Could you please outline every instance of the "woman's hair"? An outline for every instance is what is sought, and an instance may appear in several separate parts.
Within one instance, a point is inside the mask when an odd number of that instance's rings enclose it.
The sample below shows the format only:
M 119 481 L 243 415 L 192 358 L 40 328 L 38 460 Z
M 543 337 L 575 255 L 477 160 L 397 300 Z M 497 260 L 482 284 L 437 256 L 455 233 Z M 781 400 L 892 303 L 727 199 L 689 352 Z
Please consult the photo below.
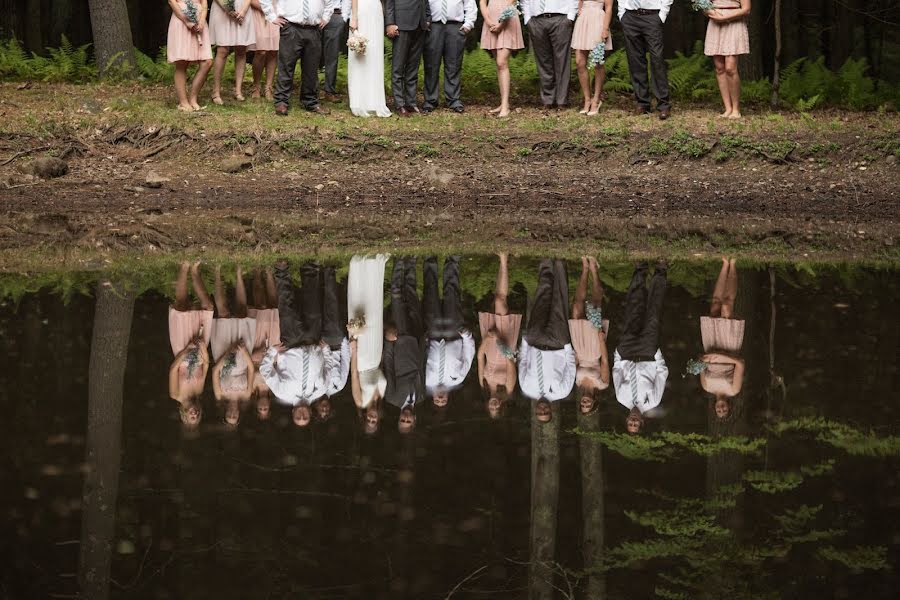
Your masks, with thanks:
M 579 411 L 580 409 L 580 400 L 584 397 L 590 397 L 593 401 L 593 405 L 591 409 L 588 413 L 581 413 L 584 414 L 591 414 L 599 408 L 601 400 L 602 392 L 601 388 L 579 385 L 577 389 L 577 397 L 579 404 Z
M 377 397 L 365 407 L 357 407 L 357 418 L 361 425 L 364 434 L 369 435 L 373 435 L 377 433 L 380 428 L 381 421 L 383 417 L 382 402 L 381 397 Z M 369 429 L 368 425 L 367 414 L 372 408 L 377 415 L 377 419 L 373 428 Z
M 503 404 L 509 399 L 509 392 L 507 389 L 505 384 L 498 385 L 494 393 L 492 394 L 490 387 L 486 380 L 482 379 L 481 386 L 484 400 L 486 401 L 492 397 L 498 398 Z

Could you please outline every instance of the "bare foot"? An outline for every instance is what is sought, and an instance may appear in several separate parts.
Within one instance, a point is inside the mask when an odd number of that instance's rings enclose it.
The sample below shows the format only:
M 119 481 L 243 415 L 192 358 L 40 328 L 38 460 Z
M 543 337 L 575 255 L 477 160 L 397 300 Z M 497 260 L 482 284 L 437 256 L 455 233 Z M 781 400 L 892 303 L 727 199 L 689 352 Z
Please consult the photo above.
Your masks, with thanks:
M 274 98 L 273 89 L 270 87 L 266 87 L 265 90 L 265 99 L 271 102 Z
M 588 270 L 589 268 L 589 260 L 587 256 L 583 256 L 581 257 L 582 265 L 582 270 L 583 272 Z
M 737 120 L 742 118 L 742 116 L 740 112 L 735 111 L 730 113 L 727 117 L 729 119 Z
M 506 252 L 498 252 L 497 255 L 501 263 L 502 262 L 507 262 L 508 260 L 508 253 Z
M 189 104 L 179 104 L 177 108 L 179 111 L 186 112 L 193 112 L 193 107 Z
M 495 108 L 488 111 L 489 114 L 497 114 L 501 112 L 502 110 L 502 106 L 499 106 Z
M 502 109 L 498 114 L 498 118 L 508 118 L 510 114 L 510 110 L 508 108 L 504 108 L 506 109 Z
M 211 98 L 211 99 L 214 104 L 219 105 L 219 106 L 224 105 L 224 103 L 219 93 L 214 93 Z
M 589 267 L 592 272 L 596 273 L 598 271 L 599 265 L 597 260 L 594 256 L 590 256 L 588 257 Z
M 578 112 L 583 115 L 588 113 L 591 109 L 591 102 L 590 98 L 585 98 L 584 103 L 584 108 Z
M 590 109 L 587 113 L 588 116 L 595 116 L 599 113 L 599 109 L 602 105 L 602 101 L 599 97 L 593 99 L 591 103 Z
M 202 110 L 202 108 L 199 104 L 198 99 L 194 98 L 189 101 L 192 110 L 197 111 Z
M 251 98 L 256 100 L 261 99 L 261 92 L 259 87 L 257 86 L 252 89 Z
M 235 99 L 240 102 L 244 102 L 246 99 L 242 94 L 242 92 L 236 89 L 235 94 Z
M 731 113 L 732 114 L 731 110 L 726 110 L 717 117 L 722 118 L 730 118 Z
M 191 265 L 191 271 L 194 273 L 199 274 L 200 266 L 201 266 L 201 262 L 202 261 L 198 260 Z

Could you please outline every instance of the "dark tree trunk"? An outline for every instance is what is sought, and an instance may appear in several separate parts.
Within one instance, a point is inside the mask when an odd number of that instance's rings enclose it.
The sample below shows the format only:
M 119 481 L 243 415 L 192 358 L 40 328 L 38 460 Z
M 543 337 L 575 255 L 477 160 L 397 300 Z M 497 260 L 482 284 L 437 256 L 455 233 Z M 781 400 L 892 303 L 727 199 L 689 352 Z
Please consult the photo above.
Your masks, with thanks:
M 556 597 L 555 579 L 555 545 L 557 529 L 560 455 L 559 448 L 560 421 L 562 417 L 558 402 L 552 402 L 552 420 L 548 423 L 540 423 L 534 416 L 533 408 L 536 403 L 532 401 L 532 462 L 530 548 L 529 598 L 533 600 L 538 599 L 552 599 Z
M 775 0 L 774 11 L 774 26 L 775 48 L 773 65 L 772 86 L 772 92 L 770 102 L 772 107 L 776 108 L 779 103 L 780 79 L 782 44 L 782 8 L 783 0 Z
M 44 49 L 44 42 L 42 33 L 41 4 L 41 0 L 27 0 L 25 10 L 25 46 L 28 50 L 39 53 L 43 53 Z
M 134 303 L 134 296 L 123 290 L 115 290 L 108 281 L 103 280 L 98 284 L 90 356 L 88 390 L 88 415 L 86 445 L 86 472 L 83 491 L 79 577 L 83 597 L 93 600 L 102 600 L 108 597 L 112 548 L 114 534 L 120 462 L 122 412 L 123 408 L 123 386 Z
M 73 0 L 54 0 L 51 6 L 49 40 L 50 45 L 59 45 L 63 34 L 73 41 L 72 29 L 73 25 L 71 22 L 73 15 Z
M 759 79 L 764 76 L 763 58 L 764 39 L 766 44 L 771 37 L 764 32 L 765 21 L 764 6 L 760 4 L 759 6 L 754 5 L 747 19 L 749 34 L 751 54 L 743 55 L 739 58 L 739 67 L 741 78 L 748 81 Z
M 583 539 L 582 550 L 584 566 L 591 573 L 588 577 L 585 598 L 593 600 L 602 600 L 606 598 L 606 575 L 600 570 L 593 571 L 599 564 L 603 556 L 604 548 L 604 478 L 602 468 L 602 446 L 601 441 L 587 437 L 580 437 L 579 443 L 582 496 Z M 578 427 L 585 431 L 600 431 L 601 427 L 599 409 L 593 413 L 585 416 L 578 411 Z
M 89 0 L 89 5 L 93 36 L 96 62 L 101 74 L 105 75 L 112 67 L 118 75 L 133 72 L 134 61 L 132 36 L 130 26 L 128 11 L 124 0 Z

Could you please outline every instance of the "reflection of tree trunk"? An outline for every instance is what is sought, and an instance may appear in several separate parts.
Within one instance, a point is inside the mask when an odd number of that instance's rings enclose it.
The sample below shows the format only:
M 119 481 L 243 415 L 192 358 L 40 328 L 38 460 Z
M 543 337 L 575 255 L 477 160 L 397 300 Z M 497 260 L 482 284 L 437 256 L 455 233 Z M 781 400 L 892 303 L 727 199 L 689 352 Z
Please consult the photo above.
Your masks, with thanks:
M 532 401 L 532 473 L 531 506 L 530 571 L 529 599 L 547 598 L 551 599 L 555 597 L 555 589 L 553 584 L 554 574 L 555 544 L 557 528 L 559 474 L 560 457 L 559 452 L 559 439 L 561 415 L 558 402 L 552 402 L 552 420 L 548 423 L 542 423 L 536 420 L 533 408 L 536 403 Z
M 108 598 L 111 557 L 115 526 L 115 517 L 120 461 L 123 385 L 134 302 L 134 298 L 129 292 L 113 290 L 108 281 L 101 281 L 96 292 L 96 303 L 89 365 L 88 398 L 88 415 L 86 445 L 86 471 L 83 493 L 79 575 L 83 596 L 92 600 Z
M 586 437 L 579 437 L 579 444 L 582 491 L 583 537 L 583 560 L 585 568 L 589 570 L 597 566 L 603 557 L 604 541 L 604 481 L 602 469 L 602 444 L 597 440 Z M 606 579 L 602 571 L 591 575 L 588 580 L 585 598 L 595 600 L 606 598 Z M 586 416 L 578 412 L 578 426 L 585 431 L 600 431 L 600 418 L 599 410 Z

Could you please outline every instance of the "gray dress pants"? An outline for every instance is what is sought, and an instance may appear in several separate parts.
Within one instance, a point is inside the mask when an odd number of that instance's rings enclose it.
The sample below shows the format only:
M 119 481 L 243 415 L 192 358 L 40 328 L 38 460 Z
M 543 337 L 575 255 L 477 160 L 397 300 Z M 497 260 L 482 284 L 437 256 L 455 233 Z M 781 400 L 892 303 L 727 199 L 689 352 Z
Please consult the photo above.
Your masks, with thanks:
M 416 94 L 419 64 L 423 53 L 426 31 L 419 29 L 414 30 L 400 30 L 397 37 L 393 38 L 392 71 L 391 76 L 395 110 L 405 106 L 411 107 L 417 104 Z
M 540 82 L 540 96 L 542 104 L 546 106 L 565 106 L 568 102 L 568 92 L 571 75 L 571 42 L 574 24 L 564 15 L 536 16 L 530 19 L 527 27 L 537 66 Z
M 641 15 L 634 11 L 626 11 L 621 20 L 622 29 L 625 35 L 625 43 L 628 62 L 636 101 L 639 107 L 650 110 L 651 102 L 648 78 L 647 55 L 649 51 L 652 74 L 653 95 L 657 98 L 657 109 L 670 108 L 669 89 L 667 75 L 667 68 L 663 55 L 663 24 L 658 14 Z
M 299 60 L 301 68 L 300 100 L 305 109 L 312 109 L 318 105 L 318 70 L 321 58 L 322 38 L 317 26 L 303 26 L 289 22 L 282 27 L 280 33 L 277 79 L 274 94 L 274 103 L 288 105 L 293 88 L 295 67 Z
M 339 56 L 346 48 L 347 33 L 348 27 L 342 16 L 334 13 L 322 33 L 323 42 L 322 47 L 322 60 L 325 74 L 324 91 L 328 94 L 337 95 L 336 86 L 338 63 Z
M 446 106 L 450 108 L 462 106 L 460 77 L 463 63 L 463 53 L 465 48 L 466 36 L 460 30 L 462 23 L 458 22 L 433 22 L 430 29 L 426 35 L 424 55 L 424 107 L 433 109 L 437 108 L 439 99 L 439 80 L 441 61 L 444 65 L 444 93 Z

